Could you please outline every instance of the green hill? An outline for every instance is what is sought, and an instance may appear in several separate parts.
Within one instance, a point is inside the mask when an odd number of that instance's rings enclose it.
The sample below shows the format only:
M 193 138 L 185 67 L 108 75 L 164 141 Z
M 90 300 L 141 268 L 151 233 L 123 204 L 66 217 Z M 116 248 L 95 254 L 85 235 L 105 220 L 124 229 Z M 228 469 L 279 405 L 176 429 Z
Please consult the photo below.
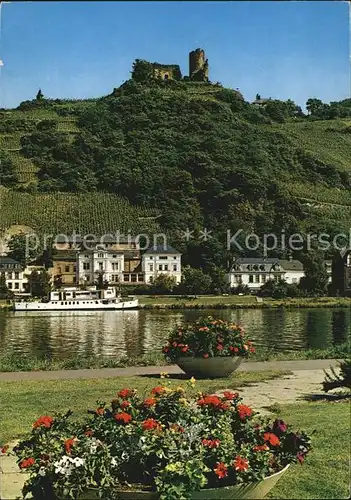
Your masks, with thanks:
M 217 84 L 172 81 L 139 83 L 129 81 L 110 95 L 99 99 L 80 101 L 42 99 L 22 103 L 17 110 L 0 110 L 0 154 L 7 171 L 2 168 L 0 180 L 9 189 L 1 195 L 1 229 L 14 223 L 36 226 L 42 231 L 64 231 L 67 227 L 94 233 L 95 229 L 113 231 L 132 223 L 140 213 L 161 213 L 160 225 L 171 234 L 172 241 L 185 249 L 178 232 L 187 228 L 194 230 L 205 228 L 212 231 L 212 241 L 206 245 L 216 249 L 229 228 L 232 232 L 241 227 L 250 233 L 279 232 L 284 229 L 286 233 L 319 231 L 333 234 L 349 230 L 351 217 L 351 117 L 322 120 L 302 116 L 294 105 L 273 101 L 264 109 L 245 102 L 240 93 Z

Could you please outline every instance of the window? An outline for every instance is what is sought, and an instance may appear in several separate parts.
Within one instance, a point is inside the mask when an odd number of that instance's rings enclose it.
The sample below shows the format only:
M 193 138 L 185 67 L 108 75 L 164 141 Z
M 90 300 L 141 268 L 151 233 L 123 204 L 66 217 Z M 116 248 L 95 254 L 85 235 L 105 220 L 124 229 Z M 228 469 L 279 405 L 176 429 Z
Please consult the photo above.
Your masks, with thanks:
M 253 283 L 253 275 L 249 275 L 249 283 Z
M 112 262 L 112 270 L 114 271 L 118 271 L 118 262 L 114 262 L 113 264 Z
M 84 256 L 85 258 L 89 258 L 89 254 L 85 254 Z
M 76 266 L 73 266 L 73 272 L 76 273 Z
M 8 279 L 12 279 L 12 272 L 8 272 Z
M 98 263 L 99 269 L 99 271 L 102 271 L 103 269 L 103 263 L 101 262 Z
M 261 280 L 264 284 L 266 282 L 267 278 L 265 274 L 262 274 L 261 276 Z
M 241 283 L 242 279 L 242 275 L 238 275 L 238 274 L 234 276 L 234 279 L 235 283 Z
M 90 263 L 86 262 L 84 262 L 83 265 L 83 270 L 90 270 Z
M 116 259 L 118 257 L 116 256 L 118 255 L 114 254 L 113 253 L 112 258 Z
M 58 274 L 62 274 L 62 270 L 60 266 L 58 268 Z
M 176 273 L 177 269 L 177 264 L 174 264 L 173 267 L 173 271 L 175 271 Z
M 255 276 L 255 282 L 258 283 L 260 282 L 260 275 L 258 274 L 256 275 Z
M 169 258 L 166 256 L 159 256 L 159 259 L 162 260 L 166 260 Z
M 152 259 L 154 257 L 150 256 L 149 259 Z
M 68 273 L 69 273 L 70 269 L 70 266 L 65 266 L 65 272 Z
M 12 289 L 12 282 L 9 282 L 7 285 L 8 289 Z
M 137 275 L 135 274 L 131 274 L 131 282 L 136 282 L 137 280 Z
M 103 258 L 104 256 L 104 254 L 102 253 L 98 253 L 98 258 Z
M 149 271 L 152 272 L 153 272 L 153 264 L 149 264 Z
M 161 270 L 162 272 L 163 268 L 162 263 L 161 265 L 160 263 L 158 268 L 160 272 Z
M 138 274 L 138 282 L 143 282 L 144 280 L 144 275 L 142 274 Z
M 125 282 L 129 282 L 129 275 L 124 275 L 124 280 Z
M 168 271 L 168 266 L 166 263 L 164 266 L 164 270 L 167 271 Z
M 15 289 L 19 289 L 19 283 L 17 282 L 15 282 L 14 287 Z
M 177 259 L 177 256 L 174 256 L 173 259 Z
M 15 272 L 15 279 L 19 279 L 19 272 Z

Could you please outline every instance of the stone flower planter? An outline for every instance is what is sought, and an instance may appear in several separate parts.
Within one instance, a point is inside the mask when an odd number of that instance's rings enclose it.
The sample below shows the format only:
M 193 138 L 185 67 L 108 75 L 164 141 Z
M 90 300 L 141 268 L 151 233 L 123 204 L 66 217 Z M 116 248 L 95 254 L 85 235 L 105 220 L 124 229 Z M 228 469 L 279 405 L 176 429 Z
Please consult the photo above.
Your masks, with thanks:
M 214 488 L 206 489 L 192 493 L 191 500 L 222 500 L 245 499 L 255 499 L 259 500 L 264 499 L 268 493 L 276 484 L 279 480 L 289 468 L 289 464 L 279 472 L 267 477 L 260 481 L 249 483 L 219 488 Z M 156 492 L 152 492 L 117 490 L 117 498 L 120 500 L 158 500 L 158 495 Z M 94 500 L 98 498 L 97 490 L 90 490 L 80 497 L 80 500 Z
M 243 358 L 240 356 L 228 356 L 224 357 L 219 356 L 219 357 L 206 358 L 198 357 L 181 357 L 176 360 L 177 365 L 188 375 L 197 378 L 223 378 L 228 377 L 238 368 L 241 363 Z

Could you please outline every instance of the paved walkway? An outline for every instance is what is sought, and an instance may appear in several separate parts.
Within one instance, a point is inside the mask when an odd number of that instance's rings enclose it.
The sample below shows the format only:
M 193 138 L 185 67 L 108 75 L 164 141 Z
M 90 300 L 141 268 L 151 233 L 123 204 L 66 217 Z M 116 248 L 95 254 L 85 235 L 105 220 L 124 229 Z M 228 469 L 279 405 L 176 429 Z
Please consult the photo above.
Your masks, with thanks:
M 154 366 L 138 367 L 118 368 L 84 369 L 72 370 L 13 372 L 0 372 L 0 381 L 42 380 L 79 379 L 105 378 L 144 375 L 158 375 L 162 372 L 166 372 L 170 374 L 179 374 L 184 373 L 177 365 L 168 365 L 164 366 Z M 293 371 L 316 370 L 320 370 L 327 369 L 332 366 L 338 366 L 338 360 L 328 359 L 324 360 L 308 360 L 286 361 L 252 362 L 243 362 L 236 371 L 253 372 L 271 370 L 289 370 Z
M 242 371 L 285 370 L 291 370 L 292 373 L 281 378 L 253 384 L 242 388 L 239 392 L 245 403 L 264 414 L 270 413 L 267 407 L 275 403 L 286 404 L 301 401 L 308 395 L 323 395 L 321 383 L 324 379 L 324 370 L 332 365 L 337 366 L 337 360 L 311 360 L 309 361 L 300 361 L 243 363 L 238 370 Z M 174 365 L 164 367 L 148 367 L 117 369 L 89 370 L 75 370 L 51 372 L 28 372 L 4 373 L 0 374 L 0 380 L 14 380 L 43 379 L 113 377 L 126 375 L 151 374 L 159 374 L 162 370 L 171 373 L 181 373 L 180 369 Z M 13 500 L 21 497 L 21 490 L 27 477 L 26 473 L 20 473 L 13 457 L 0 457 L 0 500 Z M 12 447 L 16 443 L 10 443 Z

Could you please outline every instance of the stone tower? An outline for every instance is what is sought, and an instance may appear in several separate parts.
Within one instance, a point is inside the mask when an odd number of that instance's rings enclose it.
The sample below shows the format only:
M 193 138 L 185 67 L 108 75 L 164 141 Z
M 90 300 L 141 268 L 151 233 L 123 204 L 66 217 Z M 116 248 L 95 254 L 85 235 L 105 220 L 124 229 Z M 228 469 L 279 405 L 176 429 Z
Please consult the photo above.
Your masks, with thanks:
M 209 80 L 208 73 L 208 60 L 206 59 L 204 50 L 198 47 L 197 49 L 189 53 L 189 76 L 190 80 L 207 82 Z

